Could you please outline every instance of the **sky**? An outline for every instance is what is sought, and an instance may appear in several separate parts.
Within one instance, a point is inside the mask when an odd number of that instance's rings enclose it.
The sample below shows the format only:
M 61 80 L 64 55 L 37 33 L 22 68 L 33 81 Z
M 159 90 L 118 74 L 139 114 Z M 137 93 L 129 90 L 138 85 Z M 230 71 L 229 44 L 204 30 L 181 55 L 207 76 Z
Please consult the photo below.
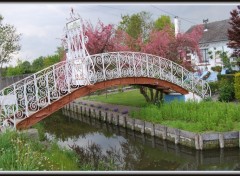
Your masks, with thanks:
M 79 14 L 84 21 L 89 21 L 95 26 L 99 19 L 105 24 L 112 24 L 117 25 L 121 20 L 121 15 L 130 15 L 144 11 L 152 13 L 152 19 L 155 20 L 162 15 L 167 15 L 171 17 L 172 22 L 174 21 L 174 17 L 178 16 L 180 24 L 180 32 L 184 32 L 193 25 L 202 24 L 204 19 L 208 19 L 209 22 L 224 20 L 230 18 L 230 11 L 237 8 L 239 4 L 231 2 L 232 3 L 162 3 L 158 2 L 144 3 L 90 3 L 79 2 L 69 3 L 62 2 L 54 3 L 40 3 L 35 2 L 21 3 L 0 3 L 0 14 L 4 17 L 3 24 L 10 24 L 16 27 L 18 33 L 22 34 L 20 42 L 21 46 L 21 49 L 19 53 L 14 55 L 14 59 L 8 64 L 15 66 L 18 58 L 23 61 L 27 60 L 31 62 L 35 59 L 41 56 L 46 56 L 55 54 L 56 48 L 61 45 L 60 39 L 64 33 L 64 28 L 70 13 L 70 9 L 73 8 L 75 12 Z

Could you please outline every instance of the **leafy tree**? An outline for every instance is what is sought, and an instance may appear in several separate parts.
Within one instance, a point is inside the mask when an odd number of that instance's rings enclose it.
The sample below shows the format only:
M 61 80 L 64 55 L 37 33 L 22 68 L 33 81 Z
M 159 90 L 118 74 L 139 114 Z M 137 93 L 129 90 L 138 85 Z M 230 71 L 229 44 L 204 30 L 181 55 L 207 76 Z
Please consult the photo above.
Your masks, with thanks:
M 55 64 L 56 62 L 57 64 L 60 60 L 60 56 L 57 54 L 53 55 L 51 55 L 44 58 L 43 61 L 43 68 L 45 68 Z
M 32 71 L 35 72 L 39 71 L 44 68 L 44 59 L 41 55 L 40 57 L 34 60 L 32 64 Z
M 154 28 L 159 31 L 164 29 L 164 28 L 168 26 L 169 27 L 173 29 L 174 29 L 174 25 L 171 21 L 170 17 L 165 15 L 161 15 L 154 23 Z
M 239 58 L 240 56 L 240 24 L 240 6 L 237 6 L 237 9 L 232 10 L 230 13 L 231 14 L 230 21 L 231 27 L 232 28 L 228 29 L 228 37 L 229 41 L 227 45 L 231 48 L 234 49 L 232 56 Z
M 99 20 L 96 26 L 94 28 L 93 25 L 89 22 L 87 23 L 85 28 L 86 32 L 86 34 L 88 37 L 88 42 L 86 45 L 86 47 L 89 53 L 92 54 L 96 54 L 105 52 L 109 50 L 112 50 L 114 44 L 112 40 L 111 39 L 112 36 L 114 31 L 113 26 L 114 25 L 108 24 L 110 25 L 105 25 Z
M 142 40 L 142 42 L 147 42 L 148 38 L 149 38 L 149 34 L 153 27 L 153 22 L 151 18 L 151 14 L 148 12 L 143 11 L 141 12 L 130 16 L 128 15 L 122 16 L 122 20 L 118 26 L 118 29 L 124 31 L 131 37 L 132 37 L 130 45 L 127 45 L 131 48 L 137 51 L 141 50 L 138 44 L 139 40 Z
M 63 46 L 61 46 L 56 48 L 58 49 L 54 52 L 59 56 L 59 60 L 63 60 L 65 53 Z
M 14 66 L 10 66 L 7 68 L 6 75 L 7 76 L 12 76 L 21 75 L 22 74 L 21 70 L 19 66 L 13 67 Z
M 19 42 L 21 34 L 17 34 L 16 32 L 16 28 L 13 26 L 9 24 L 2 24 L 3 18 L 0 14 L 0 77 L 1 75 L 1 70 L 3 66 L 3 64 L 9 63 L 11 61 L 13 54 L 17 53 L 20 49 L 20 46 L 18 42 Z
M 18 59 L 17 62 L 17 66 L 13 67 L 14 66 L 10 66 L 7 68 L 6 75 L 6 76 L 10 76 L 21 75 L 23 74 L 23 69 L 21 68 L 22 62 L 22 61 Z
M 167 27 L 166 26 L 163 30 L 159 31 L 154 30 L 150 33 L 149 42 L 145 43 L 142 42 L 140 46 L 141 46 L 141 51 L 147 53 L 159 56 L 166 58 L 168 55 L 169 46 L 172 40 L 174 40 L 174 36 L 169 33 L 169 30 L 171 30 Z
M 26 61 L 22 62 L 19 66 L 22 74 L 27 74 L 31 73 L 31 65 L 29 61 Z
M 226 51 L 220 51 L 219 53 L 219 57 L 220 57 L 223 63 L 223 67 L 226 68 L 231 71 L 232 70 L 231 66 L 230 59 L 228 56 L 228 52 Z
M 133 14 L 132 16 L 126 15 L 127 16 L 122 16 L 122 21 L 120 22 L 119 29 L 120 29 L 127 32 L 130 36 L 136 39 L 137 39 L 142 32 L 142 20 L 139 14 Z

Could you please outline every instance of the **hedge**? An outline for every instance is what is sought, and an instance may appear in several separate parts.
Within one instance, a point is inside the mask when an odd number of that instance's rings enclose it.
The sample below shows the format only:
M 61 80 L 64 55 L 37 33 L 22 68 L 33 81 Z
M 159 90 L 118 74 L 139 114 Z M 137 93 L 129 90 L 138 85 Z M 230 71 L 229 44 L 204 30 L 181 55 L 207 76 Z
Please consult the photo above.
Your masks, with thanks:
M 234 82 L 234 74 L 227 74 L 223 75 L 219 74 L 217 75 L 218 81 L 221 81 L 222 79 L 226 79 L 230 82 Z
M 236 73 L 234 79 L 235 83 L 234 84 L 235 94 L 235 98 L 239 100 L 240 100 L 240 73 Z

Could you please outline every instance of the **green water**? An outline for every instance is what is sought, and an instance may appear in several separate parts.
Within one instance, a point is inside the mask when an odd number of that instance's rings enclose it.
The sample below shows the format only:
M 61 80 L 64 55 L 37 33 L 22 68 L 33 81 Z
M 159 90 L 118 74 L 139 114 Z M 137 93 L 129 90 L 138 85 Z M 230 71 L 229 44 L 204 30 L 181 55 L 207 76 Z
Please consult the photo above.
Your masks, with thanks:
M 45 128 L 47 138 L 51 140 L 55 138 L 58 141 L 59 145 L 70 148 L 74 145 L 82 148 L 89 149 L 89 151 L 94 152 L 94 156 L 107 157 L 111 152 L 111 155 L 114 159 L 117 170 L 140 171 L 144 170 L 147 171 L 177 171 L 175 170 L 184 171 L 200 171 L 204 170 L 211 171 L 215 170 L 222 171 L 227 171 L 240 170 L 240 149 L 238 148 L 201 151 L 197 151 L 193 149 L 174 144 L 174 143 L 163 140 L 137 132 L 100 121 L 96 119 L 92 119 L 88 117 L 84 117 L 79 114 L 70 111 L 60 110 L 41 122 Z M 90 150 L 93 145 L 95 146 L 95 150 Z

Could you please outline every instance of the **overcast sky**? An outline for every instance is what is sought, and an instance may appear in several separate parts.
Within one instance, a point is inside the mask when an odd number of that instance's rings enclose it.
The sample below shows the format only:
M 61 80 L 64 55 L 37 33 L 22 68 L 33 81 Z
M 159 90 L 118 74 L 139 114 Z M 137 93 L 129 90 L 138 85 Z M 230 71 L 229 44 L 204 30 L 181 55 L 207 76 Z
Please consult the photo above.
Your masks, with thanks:
M 210 22 L 222 20 L 230 18 L 230 11 L 237 8 L 238 3 L 213 3 L 209 4 L 203 3 L 178 3 L 140 3 L 90 3 L 90 4 L 82 2 L 77 3 L 32 3 L 28 3 L 0 3 L 0 13 L 4 18 L 3 24 L 7 23 L 16 26 L 18 33 L 22 34 L 21 40 L 20 42 L 22 47 L 19 53 L 11 63 L 11 64 L 15 66 L 17 58 L 23 60 L 27 60 L 31 62 L 35 59 L 41 56 L 45 56 L 54 54 L 58 46 L 60 46 L 60 42 L 59 38 L 63 35 L 63 28 L 66 22 L 66 18 L 69 17 L 70 10 L 73 6 L 75 12 L 79 13 L 83 20 L 89 20 L 91 23 L 96 24 L 99 18 L 104 24 L 118 24 L 121 19 L 121 15 L 129 15 L 143 11 L 151 12 L 153 21 L 162 15 L 169 15 L 173 21 L 175 16 L 178 16 L 180 20 L 180 31 L 184 32 L 193 25 L 202 23 L 203 19 L 208 19 Z

